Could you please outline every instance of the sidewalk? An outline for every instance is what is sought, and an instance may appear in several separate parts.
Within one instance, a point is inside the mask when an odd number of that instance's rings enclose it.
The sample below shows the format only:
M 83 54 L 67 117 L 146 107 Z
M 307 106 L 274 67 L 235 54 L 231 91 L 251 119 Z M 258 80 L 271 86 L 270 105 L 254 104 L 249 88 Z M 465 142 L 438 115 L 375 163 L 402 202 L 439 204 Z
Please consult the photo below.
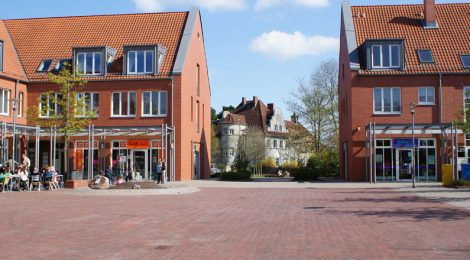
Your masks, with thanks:
M 454 206 L 470 209 L 470 189 L 461 189 L 447 188 L 440 186 L 419 186 L 415 189 L 409 188 L 402 188 L 398 191 L 405 193 L 411 193 L 423 197 L 443 202 L 447 203 Z

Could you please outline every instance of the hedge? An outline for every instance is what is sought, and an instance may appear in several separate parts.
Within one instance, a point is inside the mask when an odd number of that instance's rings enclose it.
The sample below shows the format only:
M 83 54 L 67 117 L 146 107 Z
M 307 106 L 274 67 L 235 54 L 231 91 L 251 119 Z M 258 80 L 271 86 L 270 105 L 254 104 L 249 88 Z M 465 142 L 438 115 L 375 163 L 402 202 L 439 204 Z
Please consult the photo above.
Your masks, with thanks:
M 220 180 L 227 181 L 241 181 L 250 180 L 251 178 L 251 173 L 246 171 L 242 172 L 224 172 L 220 174 Z

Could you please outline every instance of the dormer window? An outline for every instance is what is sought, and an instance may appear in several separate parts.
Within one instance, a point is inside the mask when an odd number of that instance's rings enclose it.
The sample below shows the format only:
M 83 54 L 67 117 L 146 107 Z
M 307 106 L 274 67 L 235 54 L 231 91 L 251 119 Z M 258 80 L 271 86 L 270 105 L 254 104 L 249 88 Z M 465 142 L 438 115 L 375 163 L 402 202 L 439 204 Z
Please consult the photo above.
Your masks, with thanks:
M 53 61 L 52 59 L 49 59 L 45 60 L 41 61 L 41 62 L 38 68 L 37 67 L 37 72 L 47 72 Z
M 78 52 L 76 58 L 76 68 L 78 73 L 86 75 L 101 75 L 103 70 L 102 69 L 103 66 L 102 61 L 102 52 L 98 52 L 90 51 L 88 52 Z
M 417 50 L 418 55 L 420 63 L 434 63 L 433 55 L 432 54 L 431 50 L 427 49 L 423 49 L 421 50 Z
M 152 74 L 154 71 L 154 51 L 152 50 L 136 50 L 134 51 L 128 51 L 127 62 L 127 73 L 130 74 Z
M 157 45 L 153 45 L 149 46 L 124 46 L 124 59 L 123 74 L 128 75 L 141 75 L 150 74 L 157 75 L 159 74 L 166 50 L 166 49 L 161 46 Z
M 366 43 L 367 65 L 368 70 L 380 70 L 403 69 L 403 40 L 370 40 Z
M 400 66 L 400 45 L 390 45 L 384 44 L 382 45 L 372 45 L 372 68 L 376 69 L 399 68 Z

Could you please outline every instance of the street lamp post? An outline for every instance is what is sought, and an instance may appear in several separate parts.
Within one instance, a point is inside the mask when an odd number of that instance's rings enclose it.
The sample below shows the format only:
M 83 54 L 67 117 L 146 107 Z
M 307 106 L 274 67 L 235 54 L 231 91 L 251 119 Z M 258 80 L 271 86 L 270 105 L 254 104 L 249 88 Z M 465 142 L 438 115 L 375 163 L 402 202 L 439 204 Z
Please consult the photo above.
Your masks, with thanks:
M 415 182 L 415 157 L 416 153 L 415 148 L 415 132 L 414 134 L 415 126 L 415 118 L 416 106 L 414 102 L 413 101 L 410 105 L 410 110 L 412 117 L 412 145 L 413 149 L 412 160 L 412 187 L 414 188 L 416 187 Z

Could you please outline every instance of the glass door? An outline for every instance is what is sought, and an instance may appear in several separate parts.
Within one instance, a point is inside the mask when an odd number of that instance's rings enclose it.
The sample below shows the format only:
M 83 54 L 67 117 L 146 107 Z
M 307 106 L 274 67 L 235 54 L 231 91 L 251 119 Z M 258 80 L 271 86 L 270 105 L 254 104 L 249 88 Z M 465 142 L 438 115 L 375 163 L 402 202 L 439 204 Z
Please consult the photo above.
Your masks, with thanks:
M 412 149 L 399 149 L 395 152 L 397 153 L 396 159 L 397 157 L 397 180 L 411 180 L 412 178 L 412 169 L 413 153 Z
M 132 161 L 133 165 L 134 177 L 137 180 L 143 180 L 148 179 L 148 168 L 147 151 L 145 150 L 133 150 L 132 153 Z

